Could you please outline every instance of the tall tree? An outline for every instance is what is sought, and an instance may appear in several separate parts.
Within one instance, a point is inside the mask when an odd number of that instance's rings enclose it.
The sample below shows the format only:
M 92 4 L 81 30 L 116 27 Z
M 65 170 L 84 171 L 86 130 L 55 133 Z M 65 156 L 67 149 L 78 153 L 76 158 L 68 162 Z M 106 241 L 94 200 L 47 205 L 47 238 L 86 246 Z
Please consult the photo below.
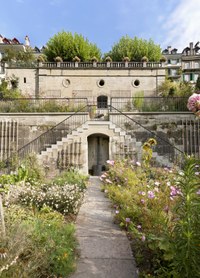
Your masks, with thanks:
M 121 38 L 118 42 L 114 44 L 110 52 L 105 54 L 105 57 L 110 56 L 111 57 L 113 61 L 122 61 L 124 57 L 128 57 L 133 61 L 141 61 L 144 56 L 146 56 L 147 57 L 149 61 L 159 61 L 162 55 L 161 54 L 161 48 L 160 46 L 155 44 L 151 39 L 148 41 L 137 37 L 131 38 L 127 35 Z
M 60 57 L 65 61 L 72 61 L 75 56 L 79 57 L 81 61 L 87 61 L 91 60 L 93 56 L 97 57 L 97 59 L 101 60 L 101 52 L 99 48 L 94 44 L 91 43 L 85 38 L 81 35 L 76 33 L 74 35 L 70 32 L 69 32 L 61 31 L 63 32 L 59 32 L 52 37 L 47 43 L 44 53 L 49 61 L 54 61 L 55 57 Z

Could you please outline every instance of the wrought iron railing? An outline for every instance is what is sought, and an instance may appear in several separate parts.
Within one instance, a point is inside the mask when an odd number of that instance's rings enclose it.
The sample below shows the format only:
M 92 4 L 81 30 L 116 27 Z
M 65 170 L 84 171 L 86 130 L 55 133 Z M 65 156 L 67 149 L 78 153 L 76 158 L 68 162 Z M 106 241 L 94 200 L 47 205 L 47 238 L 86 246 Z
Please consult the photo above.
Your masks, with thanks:
M 170 135 L 170 131 L 167 127 L 162 129 L 158 128 L 159 125 L 163 125 L 162 121 L 149 122 L 138 114 L 138 118 L 133 114 L 125 113 L 114 106 L 108 105 L 104 110 L 103 118 L 101 118 L 101 108 L 98 112 L 95 105 L 86 105 L 86 106 L 69 116 L 65 119 L 18 150 L 17 154 L 20 159 L 24 158 L 30 153 L 39 153 L 59 141 L 65 137 L 84 123 L 88 121 L 89 119 L 94 120 L 94 118 L 89 118 L 92 114 L 92 112 L 96 112 L 95 117 L 96 120 L 100 119 L 109 120 L 124 131 L 133 138 L 135 139 L 136 147 L 138 142 L 140 145 L 140 150 L 142 144 L 151 137 L 155 138 L 158 143 L 154 148 L 154 160 L 159 162 L 159 164 L 169 166 L 173 164 L 181 165 L 184 160 L 184 154 L 196 154 L 200 157 L 200 150 L 199 146 L 200 140 L 200 120 L 195 122 L 193 121 L 179 121 L 179 128 L 175 123 L 175 127 L 172 131 L 172 136 Z M 170 125 L 170 123 L 167 119 L 166 123 Z
M 28 154 L 33 153 L 37 153 L 38 155 L 42 151 L 59 141 L 63 138 L 72 133 L 72 131 L 79 127 L 80 126 L 88 120 L 88 113 L 79 113 L 87 110 L 87 106 L 81 109 L 68 117 L 39 136 L 24 146 L 17 151 L 17 156 L 21 159 L 25 158 Z
M 135 138 L 136 142 L 143 144 L 146 141 L 151 137 L 156 139 L 157 144 L 154 148 L 154 163 L 156 164 L 168 166 L 175 164 L 181 166 L 184 160 L 184 156 L 183 145 L 178 147 L 170 140 L 168 135 L 161 132 L 152 130 L 148 125 L 145 125 L 141 120 L 141 122 L 132 115 L 128 115 L 115 107 L 110 106 L 110 111 L 114 113 L 113 118 L 110 112 L 109 118 L 112 122 L 126 132 L 126 134 L 132 136 L 130 137 Z
M 9 113 L 7 112 L 14 113 L 29 112 L 33 113 L 40 112 L 74 112 L 79 110 L 82 108 L 87 106 L 88 102 L 87 98 L 21 98 L 9 99 L 5 98 L 5 99 L 1 98 L 3 99 L 0 99 L 0 113 Z
M 111 97 L 110 104 L 114 107 L 123 112 L 174 112 L 183 111 L 188 112 L 187 103 L 188 98 L 186 97 L 130 97 Z

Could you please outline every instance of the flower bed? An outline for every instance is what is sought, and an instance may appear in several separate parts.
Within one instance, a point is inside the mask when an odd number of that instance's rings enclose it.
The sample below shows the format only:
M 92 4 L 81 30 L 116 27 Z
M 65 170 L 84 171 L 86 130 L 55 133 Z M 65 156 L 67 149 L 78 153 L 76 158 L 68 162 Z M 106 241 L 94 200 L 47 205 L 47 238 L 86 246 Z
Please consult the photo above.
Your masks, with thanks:
M 10 175 L 2 175 L 0 181 L 0 191 L 3 197 L 4 208 L 0 215 L 4 214 L 5 222 L 5 233 L 0 238 L 0 277 L 4 278 L 11 277 L 28 277 L 33 278 L 44 277 L 68 277 L 75 269 L 75 263 L 77 242 L 75 236 L 75 229 L 73 224 L 70 220 L 75 218 L 81 203 L 86 186 L 87 178 L 74 170 L 66 172 L 53 180 L 51 184 L 45 184 L 43 180 L 39 178 L 44 176 L 39 175 L 39 171 L 34 171 L 34 175 L 27 165 L 27 160 L 26 163 L 20 166 L 15 172 Z
M 164 168 L 154 168 L 143 162 L 142 164 L 127 160 L 123 161 L 108 161 L 110 169 L 100 177 L 103 183 L 103 188 L 107 196 L 112 200 L 115 213 L 115 222 L 127 231 L 127 235 L 131 240 L 134 255 L 139 271 L 139 277 L 156 277 L 163 278 L 167 277 L 186 278 L 200 277 L 200 268 L 199 264 L 200 250 L 199 246 L 200 230 L 200 163 L 192 158 L 188 158 L 186 162 L 183 170 Z

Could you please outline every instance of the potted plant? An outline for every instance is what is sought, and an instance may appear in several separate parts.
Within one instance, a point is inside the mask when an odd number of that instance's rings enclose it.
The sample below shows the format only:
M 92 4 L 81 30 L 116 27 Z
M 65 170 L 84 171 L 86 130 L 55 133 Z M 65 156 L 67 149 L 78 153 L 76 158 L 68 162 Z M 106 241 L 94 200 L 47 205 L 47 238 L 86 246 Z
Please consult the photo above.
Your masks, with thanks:
M 105 59 L 106 63 L 107 63 L 107 67 L 110 67 L 110 63 L 112 62 L 112 58 L 109 56 L 108 55 Z
M 163 54 L 160 59 L 160 61 L 162 64 L 163 66 L 167 60 L 165 56 Z
M 95 56 L 93 57 L 92 57 L 91 61 L 93 62 L 93 66 L 96 67 L 98 60 Z
M 123 62 L 125 62 L 125 67 L 128 67 L 128 63 L 130 62 L 130 58 L 127 56 L 123 58 Z
M 146 63 L 150 60 L 148 60 L 147 56 L 143 56 L 141 60 L 141 61 L 143 64 L 143 66 L 146 66 Z
M 76 55 L 73 59 L 73 60 L 75 63 L 75 67 L 78 67 L 78 63 L 81 61 L 79 57 L 77 56 Z
M 56 56 L 58 57 L 54 57 L 56 58 L 54 59 L 57 64 L 58 67 L 60 67 L 60 63 L 64 61 L 63 60 L 60 56 Z

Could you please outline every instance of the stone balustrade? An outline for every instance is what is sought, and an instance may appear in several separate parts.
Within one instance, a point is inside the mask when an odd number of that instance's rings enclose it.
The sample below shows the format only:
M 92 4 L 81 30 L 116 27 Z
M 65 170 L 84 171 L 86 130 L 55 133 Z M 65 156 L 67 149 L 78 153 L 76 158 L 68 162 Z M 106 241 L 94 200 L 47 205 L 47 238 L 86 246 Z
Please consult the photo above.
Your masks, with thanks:
M 158 62 L 43 62 L 35 63 L 33 62 L 28 64 L 20 62 L 17 62 L 13 63 L 9 63 L 6 65 L 10 68 L 55 68 L 72 69 L 76 68 L 85 69 L 93 69 L 97 68 L 98 69 L 102 68 L 103 69 L 107 68 L 114 69 L 121 69 L 128 68 L 133 69 L 148 68 L 146 69 L 153 68 L 160 68 L 165 66 L 162 63 Z

